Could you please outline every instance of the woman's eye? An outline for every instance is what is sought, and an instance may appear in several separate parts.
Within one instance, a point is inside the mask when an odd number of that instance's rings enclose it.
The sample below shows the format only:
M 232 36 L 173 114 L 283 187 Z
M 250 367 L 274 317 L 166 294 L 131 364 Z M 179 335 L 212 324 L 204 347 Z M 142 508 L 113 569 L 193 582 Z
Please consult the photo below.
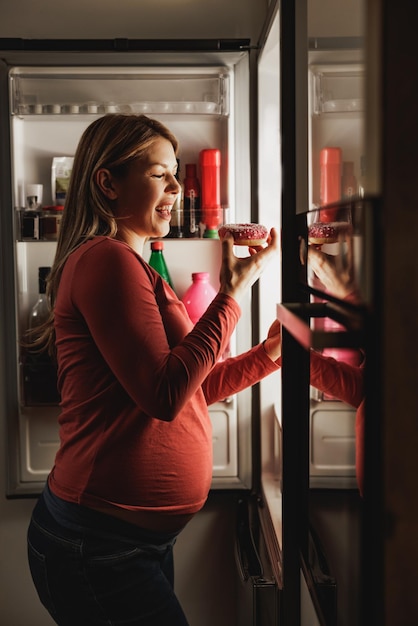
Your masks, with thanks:
M 164 176 L 164 174 L 153 174 L 153 177 L 160 179 L 162 179 Z

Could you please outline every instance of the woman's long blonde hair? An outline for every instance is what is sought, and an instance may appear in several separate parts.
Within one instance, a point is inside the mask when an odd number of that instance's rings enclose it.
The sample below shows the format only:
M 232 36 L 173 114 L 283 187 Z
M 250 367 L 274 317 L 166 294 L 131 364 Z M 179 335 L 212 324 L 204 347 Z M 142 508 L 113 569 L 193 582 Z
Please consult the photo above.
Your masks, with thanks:
M 52 356 L 55 352 L 54 308 L 63 267 L 70 254 L 89 238 L 99 235 L 115 237 L 117 230 L 117 224 L 110 201 L 101 191 L 96 181 L 96 174 L 99 169 L 106 168 L 116 177 L 124 177 L 130 163 L 143 155 L 157 138 L 162 137 L 170 141 L 176 154 L 178 150 L 178 141 L 167 127 L 158 121 L 142 115 L 109 114 L 98 119 L 88 126 L 81 137 L 76 151 L 62 219 L 55 257 L 47 282 L 47 294 L 50 310 L 50 317 L 40 328 L 36 329 L 36 336 L 28 337 L 32 347 L 47 349 Z

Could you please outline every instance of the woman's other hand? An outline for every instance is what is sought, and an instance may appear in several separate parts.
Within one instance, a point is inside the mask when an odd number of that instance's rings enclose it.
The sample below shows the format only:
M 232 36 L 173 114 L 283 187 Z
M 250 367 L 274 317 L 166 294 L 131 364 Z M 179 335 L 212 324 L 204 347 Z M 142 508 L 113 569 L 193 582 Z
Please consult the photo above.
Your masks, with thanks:
M 281 335 L 281 324 L 278 320 L 274 320 L 270 327 L 266 338 L 263 345 L 266 352 L 272 361 L 276 361 L 281 355 L 281 348 L 282 344 Z

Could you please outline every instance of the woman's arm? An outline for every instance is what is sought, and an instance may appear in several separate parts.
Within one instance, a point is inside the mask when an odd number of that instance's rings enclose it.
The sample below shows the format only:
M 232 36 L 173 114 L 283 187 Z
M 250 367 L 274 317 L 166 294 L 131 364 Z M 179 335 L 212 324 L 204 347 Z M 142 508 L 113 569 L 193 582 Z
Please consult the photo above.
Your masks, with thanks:
M 96 246 L 79 258 L 72 280 L 69 274 L 62 276 L 72 284 L 69 298 L 81 315 L 86 328 L 84 348 L 92 351 L 93 357 L 110 381 L 113 374 L 140 410 L 151 416 L 167 421 L 173 419 L 184 405 L 198 389 L 220 357 L 239 319 L 240 308 L 234 299 L 224 294 L 218 294 L 202 320 L 193 328 L 182 303 L 166 289 L 160 278 L 146 264 L 124 245 L 109 241 Z M 78 345 L 82 338 L 68 336 L 68 332 L 58 332 L 58 348 L 62 356 L 70 353 L 77 358 Z M 58 324 L 62 318 L 57 310 Z
M 359 406 L 364 397 L 364 366 L 353 366 L 344 362 L 337 361 L 331 357 L 324 356 L 312 350 L 310 356 L 310 379 L 311 385 L 323 392 L 339 399 L 356 408 Z

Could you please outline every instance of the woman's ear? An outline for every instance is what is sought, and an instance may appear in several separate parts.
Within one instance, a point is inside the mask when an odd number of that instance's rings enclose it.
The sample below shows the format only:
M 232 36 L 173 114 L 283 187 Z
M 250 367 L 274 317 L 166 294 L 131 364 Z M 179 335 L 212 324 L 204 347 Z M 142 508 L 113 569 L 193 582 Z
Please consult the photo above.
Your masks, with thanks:
M 97 171 L 96 176 L 96 182 L 98 186 L 105 196 L 106 195 L 109 199 L 113 200 L 117 198 L 117 194 L 113 186 L 111 173 L 107 169 L 103 168 Z

